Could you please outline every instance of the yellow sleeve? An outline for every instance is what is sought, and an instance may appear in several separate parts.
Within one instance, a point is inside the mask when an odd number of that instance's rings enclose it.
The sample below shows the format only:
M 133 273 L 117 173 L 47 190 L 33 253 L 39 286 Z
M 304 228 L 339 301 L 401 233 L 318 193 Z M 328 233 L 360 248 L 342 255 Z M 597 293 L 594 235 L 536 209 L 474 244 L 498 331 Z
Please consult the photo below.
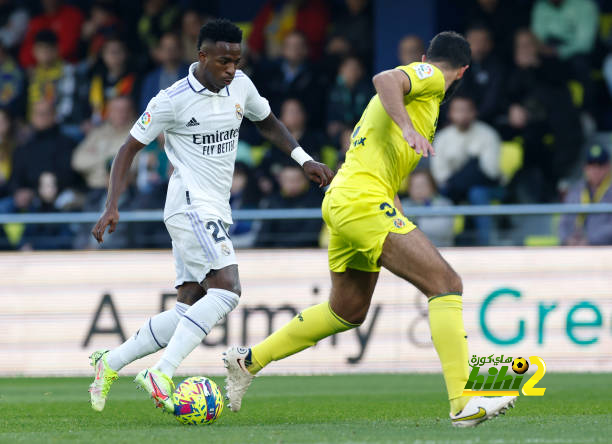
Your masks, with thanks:
M 421 96 L 429 95 L 433 93 L 438 89 L 439 89 L 437 76 L 433 75 L 435 74 L 434 68 L 432 65 L 425 63 L 412 63 L 409 65 L 404 65 L 396 67 L 408 75 L 411 83 L 411 89 L 408 95 L 409 98 L 415 98 Z

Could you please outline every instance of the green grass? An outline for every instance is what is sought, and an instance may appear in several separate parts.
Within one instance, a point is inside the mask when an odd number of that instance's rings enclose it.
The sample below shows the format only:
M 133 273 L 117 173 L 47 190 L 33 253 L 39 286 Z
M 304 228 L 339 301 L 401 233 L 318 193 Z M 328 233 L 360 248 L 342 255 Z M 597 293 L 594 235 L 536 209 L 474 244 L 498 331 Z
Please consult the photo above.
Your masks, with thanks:
M 244 400 L 242 411 L 236 415 L 227 409 L 213 426 L 182 426 L 172 416 L 162 414 L 142 392 L 135 390 L 130 377 L 123 377 L 113 386 L 106 409 L 100 414 L 89 408 L 87 388 L 90 380 L 82 378 L 0 378 L 0 443 L 18 443 L 75 442 L 82 443 L 209 443 L 322 443 L 395 442 L 500 443 L 533 442 L 575 443 L 612 442 L 612 387 L 610 374 L 547 374 L 538 385 L 547 388 L 545 397 L 520 397 L 515 408 L 503 417 L 497 418 L 474 429 L 455 429 L 450 426 L 442 377 L 438 375 L 353 375 L 286 377 L 261 377 L 256 380 Z

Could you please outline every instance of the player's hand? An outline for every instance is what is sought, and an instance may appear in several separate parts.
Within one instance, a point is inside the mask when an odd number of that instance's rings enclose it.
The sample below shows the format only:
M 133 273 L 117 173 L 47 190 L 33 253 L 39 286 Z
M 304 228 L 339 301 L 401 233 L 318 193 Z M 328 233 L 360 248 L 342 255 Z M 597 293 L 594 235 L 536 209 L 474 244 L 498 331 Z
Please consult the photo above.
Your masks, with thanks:
M 328 166 L 322 163 L 317 162 L 312 160 L 309 160 L 303 164 L 303 169 L 308 178 L 319 185 L 320 188 L 329 185 L 334 176 L 334 174 Z
M 92 234 L 98 243 L 102 243 L 104 234 L 107 227 L 109 227 L 108 233 L 110 234 L 114 232 L 117 224 L 119 220 L 119 213 L 117 208 L 107 208 L 102 215 L 92 230 Z
M 428 157 L 428 154 L 435 155 L 435 151 L 433 147 L 425 137 L 420 134 L 412 128 L 407 128 L 403 130 L 403 136 L 409 145 L 414 149 L 417 154 L 421 154 L 425 157 Z

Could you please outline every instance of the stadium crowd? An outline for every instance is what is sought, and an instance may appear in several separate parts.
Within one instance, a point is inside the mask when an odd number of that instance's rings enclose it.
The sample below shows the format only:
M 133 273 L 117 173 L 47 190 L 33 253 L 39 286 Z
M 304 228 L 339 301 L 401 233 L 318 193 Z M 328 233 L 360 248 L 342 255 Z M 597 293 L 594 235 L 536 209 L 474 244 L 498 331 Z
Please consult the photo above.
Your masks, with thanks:
M 588 0 L 460 0 L 462 14 L 456 19 L 472 48 L 472 64 L 456 93 L 441 109 L 435 147 L 438 156 L 424 161 L 408 182 L 402 195 L 407 214 L 412 205 L 478 204 L 612 201 L 608 148 L 612 126 L 612 6 L 604 1 Z M 138 2 L 37 0 L 0 0 L 0 213 L 89 211 L 100 212 L 104 205 L 111 162 L 137 117 L 156 93 L 186 75 L 189 65 L 197 60 L 196 41 L 200 27 L 218 13 L 218 2 L 143 0 Z M 372 84 L 374 49 L 373 4 L 367 0 L 266 0 L 250 22 L 239 23 L 245 31 L 243 68 L 293 135 L 317 159 L 338 169 L 349 146 L 352 129 L 374 92 Z M 298 165 L 262 141 L 253 124 L 243 123 L 230 199 L 234 209 L 319 207 L 324 194 L 307 180 Z M 123 194 L 120 210 L 162 209 L 171 166 L 164 153 L 162 136 L 140 152 L 133 165 L 130 188 Z M 239 221 L 230 228 L 235 247 L 290 247 L 315 246 L 326 240 L 321 220 L 259 222 Z M 95 248 L 89 225 L 67 224 L 31 225 L 7 224 L 0 226 L 0 249 Z M 519 222 L 478 217 L 470 219 L 424 218 L 416 222 L 438 245 L 499 243 L 499 229 Z M 565 216 L 559 239 L 566 244 L 612 244 L 612 232 L 600 229 L 602 224 L 612 226 L 611 216 Z M 124 224 L 104 242 L 104 248 L 167 247 L 170 239 L 161 223 Z M 427 42 L 409 33 L 397 43 L 397 65 L 419 61 Z

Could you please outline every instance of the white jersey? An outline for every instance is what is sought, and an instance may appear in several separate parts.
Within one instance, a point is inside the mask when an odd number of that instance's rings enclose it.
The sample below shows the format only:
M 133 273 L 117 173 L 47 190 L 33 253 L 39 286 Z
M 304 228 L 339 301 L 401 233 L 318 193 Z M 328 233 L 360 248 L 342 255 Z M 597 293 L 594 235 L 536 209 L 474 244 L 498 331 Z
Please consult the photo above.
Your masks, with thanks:
M 165 151 L 174 169 L 168 188 L 164 213 L 164 221 L 176 214 L 196 209 L 207 215 L 218 217 L 228 224 L 232 223 L 229 201 L 240 126 L 244 116 L 252 121 L 262 121 L 272 112 L 267 100 L 260 96 L 252 81 L 238 69 L 231 84 L 216 93 L 208 90 L 196 79 L 193 73 L 199 62 L 190 65 L 188 76 L 178 81 L 170 87 L 159 92 L 149 103 L 145 111 L 136 122 L 129 133 L 144 145 L 151 143 L 163 130 L 165 138 Z

